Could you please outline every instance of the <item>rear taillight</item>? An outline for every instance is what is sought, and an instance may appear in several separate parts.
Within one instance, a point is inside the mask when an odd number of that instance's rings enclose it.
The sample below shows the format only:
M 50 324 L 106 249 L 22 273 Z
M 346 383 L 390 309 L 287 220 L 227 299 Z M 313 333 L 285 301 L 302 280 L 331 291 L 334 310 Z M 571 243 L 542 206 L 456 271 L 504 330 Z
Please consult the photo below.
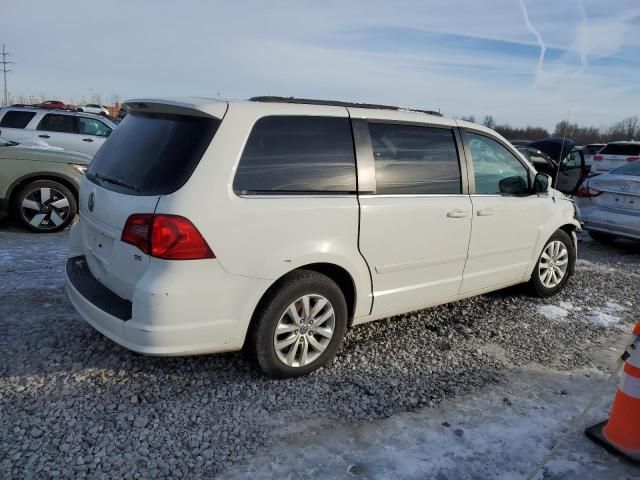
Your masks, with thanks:
M 196 227 L 187 219 L 181 216 L 160 214 L 156 215 L 146 214 L 134 214 L 129 217 L 125 225 L 122 235 L 122 241 L 136 246 L 143 252 L 157 258 L 172 260 L 189 260 L 215 258 L 214 254 Z
M 132 214 L 127 220 L 123 230 L 121 240 L 137 247 L 146 254 L 150 254 L 150 233 L 153 215 L 149 214 Z
M 602 193 L 601 191 L 588 187 L 588 185 L 582 184 L 578 187 L 576 194 L 577 197 L 587 198 L 594 197 Z
M 603 160 L 603 156 L 601 155 L 595 155 L 593 158 L 594 161 L 601 161 Z
M 639 160 L 640 160 L 640 156 L 630 156 L 627 158 L 627 162 L 633 162 Z

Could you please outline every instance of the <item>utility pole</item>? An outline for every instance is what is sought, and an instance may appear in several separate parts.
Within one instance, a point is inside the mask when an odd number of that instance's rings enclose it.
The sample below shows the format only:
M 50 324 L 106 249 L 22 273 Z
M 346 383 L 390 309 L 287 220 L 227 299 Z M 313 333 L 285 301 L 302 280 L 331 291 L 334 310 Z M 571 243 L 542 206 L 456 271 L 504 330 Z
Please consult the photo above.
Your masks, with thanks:
M 7 61 L 7 57 L 11 54 L 5 51 L 5 43 L 2 46 L 2 61 L 0 61 L 0 65 L 2 65 L 3 78 L 4 82 L 4 89 L 3 106 L 8 106 L 8 94 L 7 85 L 6 74 L 12 70 L 7 69 L 7 66 L 15 63 L 16 62 Z

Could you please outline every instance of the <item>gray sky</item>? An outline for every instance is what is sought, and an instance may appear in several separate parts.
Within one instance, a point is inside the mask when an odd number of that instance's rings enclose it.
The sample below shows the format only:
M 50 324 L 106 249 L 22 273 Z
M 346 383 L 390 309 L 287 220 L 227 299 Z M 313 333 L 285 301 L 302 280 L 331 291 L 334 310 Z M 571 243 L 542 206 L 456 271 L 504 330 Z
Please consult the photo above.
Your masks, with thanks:
M 10 93 L 68 100 L 99 93 L 106 102 L 116 93 L 123 99 L 142 96 L 205 96 L 246 97 L 265 94 L 376 102 L 441 110 L 447 116 L 492 114 L 497 121 L 522 126 L 530 124 L 551 128 L 570 113 L 570 120 L 599 127 L 630 115 L 640 115 L 640 0 L 628 0 L 349 1 L 174 1 L 156 0 L 89 2 L 72 1 L 4 0 L 0 18 L 0 37 L 17 62 L 8 78 Z

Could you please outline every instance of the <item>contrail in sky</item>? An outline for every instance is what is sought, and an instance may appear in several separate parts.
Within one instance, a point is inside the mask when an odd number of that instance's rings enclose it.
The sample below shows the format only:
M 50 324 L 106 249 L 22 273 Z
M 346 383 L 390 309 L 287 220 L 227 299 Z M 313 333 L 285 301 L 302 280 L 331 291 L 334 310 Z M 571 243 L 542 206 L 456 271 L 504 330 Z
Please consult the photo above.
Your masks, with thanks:
M 589 65 L 587 55 L 587 16 L 585 7 L 584 2 L 581 0 L 579 2 L 579 9 L 581 14 L 582 26 L 582 31 L 578 30 L 577 44 L 578 44 L 580 59 L 581 63 L 581 67 L 578 73 L 584 72 Z
M 535 36 L 540 47 L 540 52 L 536 69 L 536 74 L 534 82 L 534 87 L 538 84 L 540 76 L 541 76 L 543 63 L 546 50 L 546 46 L 540 34 L 532 24 L 529 19 L 528 12 L 524 0 L 519 0 L 520 5 L 522 10 L 525 23 L 527 27 Z

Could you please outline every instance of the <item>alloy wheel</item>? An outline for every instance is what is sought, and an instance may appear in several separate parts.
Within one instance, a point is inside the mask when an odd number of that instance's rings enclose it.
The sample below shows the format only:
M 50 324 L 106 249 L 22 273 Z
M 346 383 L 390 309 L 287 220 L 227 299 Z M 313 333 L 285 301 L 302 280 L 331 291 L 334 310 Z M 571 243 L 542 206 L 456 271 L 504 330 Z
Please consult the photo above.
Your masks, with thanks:
M 568 266 L 568 250 L 563 242 L 556 240 L 547 245 L 544 250 L 539 261 L 538 272 L 541 283 L 547 288 L 554 288 L 561 283 L 566 274 Z
M 40 187 L 29 192 L 22 200 L 20 207 L 21 214 L 25 221 L 30 224 L 36 229 L 44 231 L 57 228 L 68 219 L 70 212 L 70 206 L 69 199 L 61 192 L 55 188 L 47 187 Z
M 334 309 L 330 302 L 324 297 L 320 295 L 311 294 L 302 296 L 289 305 L 278 321 L 274 334 L 273 342 L 277 358 L 284 364 L 290 367 L 303 367 L 317 360 L 327 348 L 333 336 L 336 322 Z

